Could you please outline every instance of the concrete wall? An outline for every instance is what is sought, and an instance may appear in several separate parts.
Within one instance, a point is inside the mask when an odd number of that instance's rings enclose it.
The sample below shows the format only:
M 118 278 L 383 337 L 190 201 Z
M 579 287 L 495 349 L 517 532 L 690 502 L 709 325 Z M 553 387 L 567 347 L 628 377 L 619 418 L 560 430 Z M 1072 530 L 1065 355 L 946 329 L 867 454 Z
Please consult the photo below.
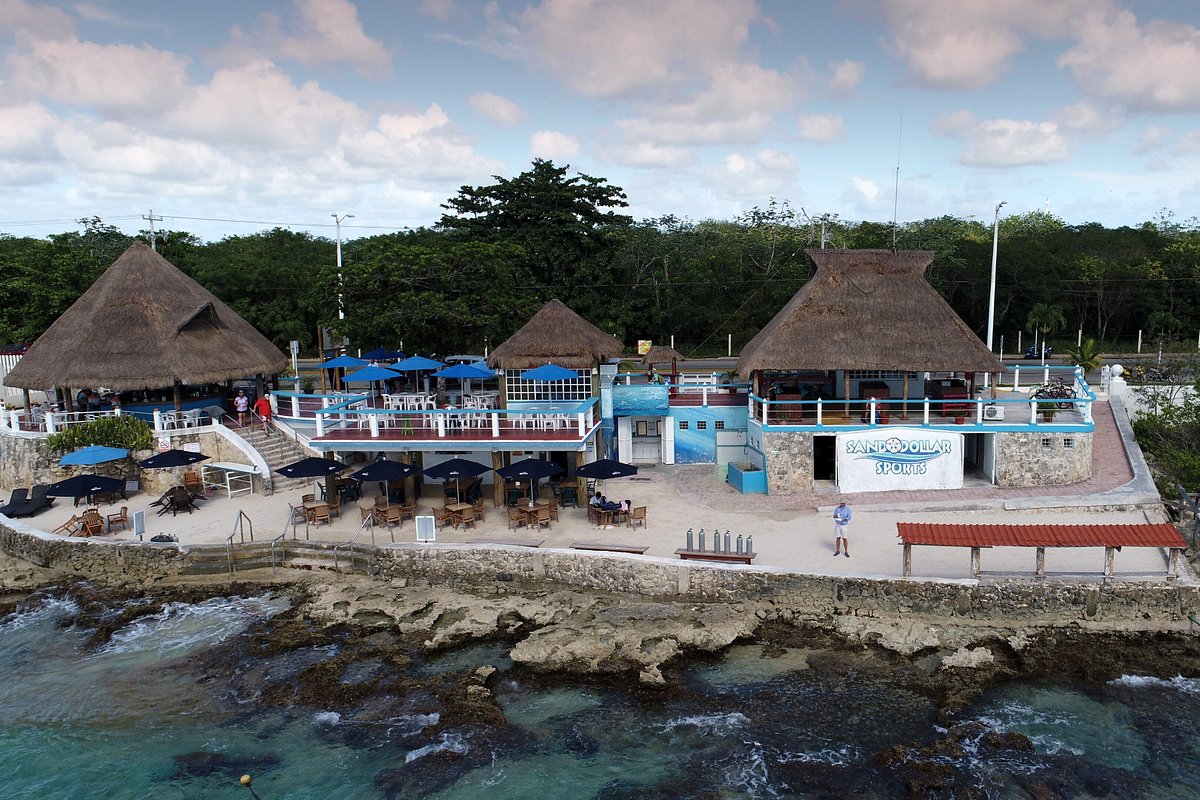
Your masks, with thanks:
M 799 492 L 812 491 L 814 476 L 813 449 L 813 434 L 809 432 L 770 432 L 762 434 L 762 447 L 768 484 L 768 494 Z
M 1091 478 L 1092 433 L 1033 432 L 1004 432 L 994 434 L 996 451 L 996 485 L 1003 487 L 1025 487 L 1070 484 Z

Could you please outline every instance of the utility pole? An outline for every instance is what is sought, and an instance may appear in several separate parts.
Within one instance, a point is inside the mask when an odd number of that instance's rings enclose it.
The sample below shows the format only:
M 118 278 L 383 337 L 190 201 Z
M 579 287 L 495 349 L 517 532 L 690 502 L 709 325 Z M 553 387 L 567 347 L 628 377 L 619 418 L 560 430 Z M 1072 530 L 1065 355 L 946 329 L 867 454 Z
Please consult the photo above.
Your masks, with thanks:
M 336 260 L 338 291 L 338 316 L 340 320 L 345 319 L 343 298 L 342 265 L 342 243 L 340 229 L 341 224 L 344 220 L 354 218 L 354 214 L 339 215 L 335 213 L 330 215 L 335 219 L 336 233 Z
M 161 221 L 164 219 L 160 216 L 155 216 L 152 209 L 149 210 L 149 215 L 142 215 L 141 219 L 149 221 L 149 226 L 150 242 L 152 247 L 152 251 L 156 252 L 156 235 L 154 225 L 155 221 Z

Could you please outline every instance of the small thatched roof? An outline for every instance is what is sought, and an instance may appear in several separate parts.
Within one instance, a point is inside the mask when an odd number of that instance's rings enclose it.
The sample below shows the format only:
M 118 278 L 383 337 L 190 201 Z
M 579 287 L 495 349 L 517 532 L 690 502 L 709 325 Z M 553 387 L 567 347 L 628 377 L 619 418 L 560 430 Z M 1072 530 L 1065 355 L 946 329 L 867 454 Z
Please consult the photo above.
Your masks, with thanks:
M 923 273 L 935 254 L 926 251 L 850 250 L 812 249 L 806 251 L 818 267 L 816 274 L 742 350 L 736 369 L 743 378 L 758 370 L 859 370 L 1001 372 L 1001 363 L 926 280 Z
M 229 307 L 142 242 L 131 245 L 66 312 L 45 331 L 5 377 L 6 385 L 29 389 L 47 389 L 51 387 L 103 387 L 121 391 L 169 387 L 177 380 L 194 384 L 223 381 L 282 371 L 289 361 L 279 349 Z
M 684 360 L 685 356 L 674 348 L 666 345 L 653 345 L 641 359 L 641 363 L 645 365 L 649 365 L 661 363 L 668 363 L 675 361 Z
M 552 299 L 522 327 L 492 351 L 487 362 L 490 367 L 502 369 L 524 369 L 541 366 L 551 362 L 569 369 L 593 369 L 599 362 L 622 355 L 623 345 L 619 340 L 585 320 L 557 299 Z

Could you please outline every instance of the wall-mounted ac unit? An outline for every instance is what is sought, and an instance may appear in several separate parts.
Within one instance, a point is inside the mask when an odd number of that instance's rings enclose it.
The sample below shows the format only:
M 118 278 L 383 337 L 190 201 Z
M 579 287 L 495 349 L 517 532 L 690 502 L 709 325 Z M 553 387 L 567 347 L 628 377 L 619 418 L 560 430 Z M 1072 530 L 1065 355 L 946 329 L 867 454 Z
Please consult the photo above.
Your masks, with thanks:
M 1005 410 L 1004 406 L 998 405 L 986 405 L 983 409 L 983 418 L 986 420 L 1003 420 Z

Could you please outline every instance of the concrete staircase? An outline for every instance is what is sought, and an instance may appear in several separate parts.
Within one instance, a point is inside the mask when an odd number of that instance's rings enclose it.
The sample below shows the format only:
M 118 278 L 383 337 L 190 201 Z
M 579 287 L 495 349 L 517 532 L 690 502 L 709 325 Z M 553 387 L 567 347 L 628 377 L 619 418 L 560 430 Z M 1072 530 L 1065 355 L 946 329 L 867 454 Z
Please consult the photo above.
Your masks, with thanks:
M 314 480 L 310 478 L 300 479 L 286 478 L 274 472 L 279 468 L 293 462 L 312 455 L 312 453 L 279 429 L 273 429 L 268 436 L 258 427 L 235 430 L 241 437 L 261 454 L 271 470 L 272 492 L 303 488 L 313 489 Z

